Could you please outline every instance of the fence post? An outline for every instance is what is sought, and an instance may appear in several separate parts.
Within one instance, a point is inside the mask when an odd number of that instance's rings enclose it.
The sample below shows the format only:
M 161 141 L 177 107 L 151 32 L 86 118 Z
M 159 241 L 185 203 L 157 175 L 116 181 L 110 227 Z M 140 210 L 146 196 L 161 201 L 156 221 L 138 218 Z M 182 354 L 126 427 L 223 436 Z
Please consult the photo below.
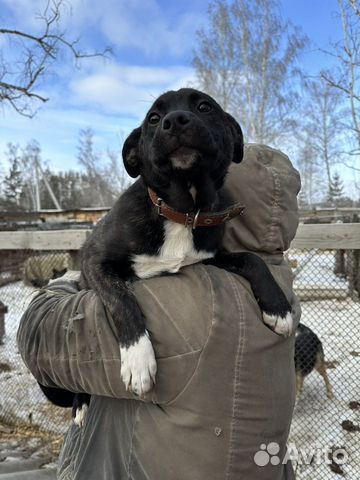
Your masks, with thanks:
M 360 261 L 359 250 L 351 250 L 349 253 L 350 260 L 349 263 L 349 269 L 348 276 L 349 280 L 350 294 L 353 300 L 359 301 L 360 297 Z M 359 223 L 359 216 L 356 214 L 354 214 L 352 220 L 353 223 Z
M 71 258 L 71 262 L 72 266 L 71 265 L 72 270 L 80 270 L 80 251 L 78 250 L 70 250 L 69 253 Z
M 335 256 L 334 274 L 341 277 L 345 277 L 346 275 L 345 260 L 345 250 L 337 250 L 336 249 Z
M 6 305 L 4 305 L 4 303 L 0 301 L 0 345 L 4 344 L 3 343 L 3 339 L 5 335 L 5 315 L 8 311 L 8 309 Z

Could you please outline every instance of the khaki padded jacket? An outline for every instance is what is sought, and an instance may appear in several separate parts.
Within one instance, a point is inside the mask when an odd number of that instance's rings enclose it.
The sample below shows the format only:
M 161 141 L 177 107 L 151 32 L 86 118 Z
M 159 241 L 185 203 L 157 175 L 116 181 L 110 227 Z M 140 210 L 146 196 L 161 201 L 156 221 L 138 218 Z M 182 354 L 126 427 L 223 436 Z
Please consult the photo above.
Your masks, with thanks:
M 146 315 L 147 325 L 156 354 L 158 367 L 155 388 L 142 401 L 125 391 L 120 376 L 120 351 L 113 332 L 111 318 L 93 291 L 78 291 L 74 283 L 61 279 L 41 291 L 32 302 L 22 319 L 18 334 L 19 348 L 25 362 L 38 381 L 49 386 L 59 386 L 75 391 L 92 393 L 92 397 L 85 425 L 81 430 L 74 425 L 69 428 L 59 460 L 58 479 L 67 480 L 290 480 L 294 479 L 291 463 L 261 466 L 255 465 L 254 456 L 263 444 L 278 443 L 280 450 L 278 454 L 281 461 L 284 456 L 294 402 L 295 389 L 293 352 L 295 336 L 285 339 L 272 332 L 263 324 L 260 312 L 247 281 L 215 267 L 198 264 L 184 268 L 177 274 L 136 281 L 134 290 L 140 305 Z M 300 185 L 298 174 L 284 154 L 265 146 L 251 144 L 246 146 L 243 163 L 233 166 L 227 180 L 227 185 L 236 200 L 247 205 L 243 216 L 230 221 L 223 244 L 230 251 L 253 250 L 264 258 L 292 305 L 295 324 L 300 319 L 300 308 L 292 290 L 292 274 L 282 255 L 295 234 L 298 220 L 296 198 Z

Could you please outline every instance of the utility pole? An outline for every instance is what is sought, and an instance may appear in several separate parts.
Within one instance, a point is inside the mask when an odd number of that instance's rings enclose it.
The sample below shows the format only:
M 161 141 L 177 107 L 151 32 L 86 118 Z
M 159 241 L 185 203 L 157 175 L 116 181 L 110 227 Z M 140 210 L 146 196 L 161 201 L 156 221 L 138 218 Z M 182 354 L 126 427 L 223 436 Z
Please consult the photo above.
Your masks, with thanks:
M 61 206 L 56 197 L 47 179 L 46 175 L 42 169 L 38 159 L 36 159 L 36 163 L 37 167 L 40 171 L 46 187 L 53 202 L 56 207 L 57 210 L 61 210 Z M 39 210 L 41 209 L 40 207 Z
M 32 160 L 35 168 L 35 192 L 36 210 L 41 211 L 40 185 L 40 178 L 44 181 L 46 188 L 57 210 L 61 210 L 61 206 L 55 195 L 51 186 L 47 179 L 46 175 L 42 168 L 38 158 L 35 155 Z
M 36 210 L 39 211 L 41 210 L 40 185 L 38 160 L 37 160 L 34 156 L 33 161 L 35 164 L 35 192 Z

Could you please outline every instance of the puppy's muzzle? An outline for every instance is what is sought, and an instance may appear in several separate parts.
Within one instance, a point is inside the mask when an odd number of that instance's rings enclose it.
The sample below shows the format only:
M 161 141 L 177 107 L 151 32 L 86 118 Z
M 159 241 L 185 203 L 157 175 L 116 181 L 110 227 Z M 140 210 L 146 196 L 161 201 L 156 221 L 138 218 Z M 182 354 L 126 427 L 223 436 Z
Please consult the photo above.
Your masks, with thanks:
M 190 112 L 180 110 L 174 111 L 169 113 L 163 118 L 161 126 L 163 133 L 170 135 L 177 135 L 183 133 L 187 129 L 192 127 L 192 117 Z
M 178 148 L 175 148 L 169 156 L 170 161 L 173 168 L 179 170 L 188 170 L 195 166 L 200 157 L 197 148 L 192 146 L 196 133 L 199 129 L 198 119 L 190 112 L 182 110 L 176 110 L 168 113 L 163 119 L 161 125 L 161 134 L 165 142 L 173 142 L 174 136 L 177 140 Z

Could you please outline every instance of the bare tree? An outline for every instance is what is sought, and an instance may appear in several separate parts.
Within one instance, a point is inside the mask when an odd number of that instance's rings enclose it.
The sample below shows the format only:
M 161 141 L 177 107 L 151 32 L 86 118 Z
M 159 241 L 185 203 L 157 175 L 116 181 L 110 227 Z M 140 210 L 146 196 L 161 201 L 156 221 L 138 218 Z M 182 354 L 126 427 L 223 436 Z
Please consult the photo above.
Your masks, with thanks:
M 42 164 L 40 144 L 35 140 L 31 140 L 22 150 L 21 157 L 21 168 L 24 180 L 24 205 L 27 210 L 32 210 L 36 211 L 40 209 L 41 205 L 40 203 L 39 176 L 38 165 Z
M 334 57 L 336 61 L 336 67 L 331 71 L 323 72 L 322 76 L 330 86 L 340 93 L 348 104 L 350 116 L 347 125 L 350 135 L 353 139 L 353 147 L 347 150 L 346 153 L 355 156 L 359 158 L 360 152 L 360 0 L 338 0 L 339 8 L 339 15 L 342 23 L 343 37 L 341 41 L 333 45 L 332 51 L 327 53 Z
M 105 206 L 104 193 L 104 189 L 102 183 L 101 161 L 100 154 L 94 150 L 94 133 L 90 127 L 81 130 L 79 136 L 78 159 L 79 163 L 84 169 L 86 175 L 89 180 L 88 191 L 86 192 L 86 196 L 91 204 L 91 206 L 95 205 L 100 206 Z
M 333 165 L 342 161 L 341 153 L 343 137 L 342 120 L 343 114 L 340 94 L 330 87 L 320 78 L 316 80 L 310 80 L 304 81 L 304 90 L 306 101 L 303 110 L 303 130 L 306 136 L 306 142 L 312 149 L 313 154 L 316 158 L 316 162 L 325 174 L 327 191 L 330 190 L 332 183 L 332 173 L 331 169 Z
M 197 32 L 198 42 L 198 47 L 194 50 L 193 65 L 196 70 L 197 78 L 201 88 L 211 94 L 220 102 L 225 110 L 232 110 L 234 106 L 234 98 L 236 90 L 240 82 L 241 59 L 238 55 L 237 37 L 234 24 L 234 19 L 230 9 L 226 2 L 220 1 L 211 2 L 208 8 L 208 14 L 210 21 L 208 30 L 201 29 Z
M 89 127 L 80 131 L 78 154 L 78 159 L 79 163 L 83 168 L 88 182 L 88 186 L 84 188 L 84 195 L 88 200 L 88 206 L 111 206 L 120 194 L 123 189 L 127 187 L 129 183 L 122 164 L 121 165 L 119 159 L 121 154 L 108 150 L 106 156 L 101 152 L 95 151 L 94 138 L 94 132 Z
M 114 198 L 114 199 L 118 197 L 123 190 L 127 188 L 130 184 L 130 178 L 127 174 L 124 168 L 121 157 L 121 153 L 109 150 L 107 152 L 108 161 L 104 169 L 104 174 L 108 179 L 112 179 L 109 183 L 109 187 Z
M 323 188 L 321 171 L 317 155 L 313 145 L 311 136 L 308 132 L 303 138 L 302 144 L 298 151 L 297 164 L 297 168 L 299 169 L 301 176 L 301 191 L 300 200 L 303 205 L 312 208 L 315 203 L 320 200 Z
M 67 4 L 65 0 L 47 0 L 44 11 L 37 16 L 38 24 L 38 33 L 33 33 L 20 30 L 16 28 L 0 28 L 0 36 L 4 37 L 12 56 L 7 56 L 4 47 L 0 51 L 0 103 L 9 105 L 19 113 L 26 116 L 33 116 L 36 111 L 36 105 L 46 102 L 48 99 L 40 90 L 41 79 L 49 72 L 61 55 L 68 53 L 77 61 L 86 57 L 103 56 L 107 53 L 108 49 L 101 53 L 88 53 L 80 49 L 78 39 L 72 40 L 68 35 L 66 31 L 61 29 L 61 19 Z M 18 55 L 13 59 L 14 51 Z
M 214 0 L 209 7 L 209 28 L 198 30 L 198 45 L 194 51 L 193 62 L 200 87 L 219 100 L 223 107 L 238 117 L 244 129 L 247 139 L 263 143 L 275 143 L 294 129 L 295 123 L 295 106 L 297 99 L 295 79 L 299 71 L 296 65 L 297 58 L 307 44 L 307 39 L 299 29 L 281 19 L 279 0 L 235 0 L 231 3 L 224 0 Z

